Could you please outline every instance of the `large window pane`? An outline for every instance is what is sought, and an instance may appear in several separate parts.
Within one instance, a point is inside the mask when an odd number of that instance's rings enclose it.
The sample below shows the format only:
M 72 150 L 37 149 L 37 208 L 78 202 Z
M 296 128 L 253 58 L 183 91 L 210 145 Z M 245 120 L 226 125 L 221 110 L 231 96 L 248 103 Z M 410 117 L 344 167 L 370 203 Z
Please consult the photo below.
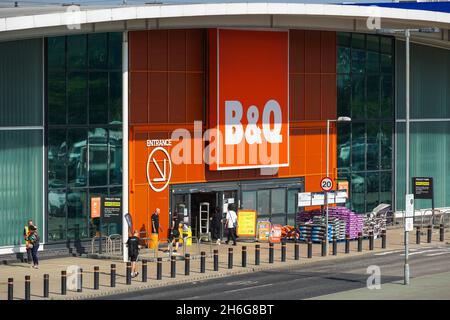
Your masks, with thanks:
M 365 117 L 365 75 L 353 75 L 352 78 L 352 118 L 361 119 Z
M 65 69 L 65 37 L 63 36 L 61 37 L 56 37 L 48 38 L 48 49 L 47 53 L 48 69 Z
M 88 35 L 88 46 L 89 54 L 88 52 L 89 60 L 89 69 L 106 69 L 108 64 L 108 58 L 107 37 L 107 33 L 101 33 L 99 34 L 92 34 Z
M 281 215 L 277 214 L 279 215 L 272 215 L 270 219 L 272 224 L 275 224 L 286 225 L 286 214 Z
M 367 35 L 367 73 L 375 73 L 375 74 L 379 73 L 380 68 L 379 51 L 379 36 Z
M 102 128 L 97 128 L 89 131 L 89 186 L 100 186 L 107 185 L 108 181 L 108 154 L 107 135 L 107 131 Z
M 294 190 L 288 190 L 288 213 L 293 214 L 297 213 L 298 209 L 298 200 L 297 196 L 300 191 L 296 189 Z
M 89 72 L 89 120 L 90 124 L 106 124 L 108 120 L 108 72 Z
M 109 68 L 112 69 L 120 70 L 122 66 L 122 33 L 109 33 Z
M 64 190 L 49 190 L 48 197 L 48 238 L 49 242 L 64 240 L 66 239 L 66 194 Z
M 367 118 L 370 119 L 379 118 L 380 102 L 380 78 L 377 74 L 376 76 L 367 76 Z
M 390 123 L 382 123 L 381 125 L 380 138 L 381 149 L 380 153 L 381 157 L 381 168 L 384 169 L 391 169 L 392 167 L 392 124 Z
M 379 204 L 379 173 L 377 172 L 369 172 L 366 176 L 367 191 L 366 198 L 366 211 L 369 212 Z
M 394 100 L 393 93 L 393 77 L 389 75 L 390 76 L 386 75 L 381 78 L 381 118 L 388 119 L 392 119 L 393 117 L 393 98 Z
M 67 142 L 68 148 L 68 157 L 67 161 L 68 165 L 68 184 L 71 186 L 86 186 L 87 182 L 87 131 L 84 129 L 68 129 L 68 138 Z
M 109 124 L 118 124 L 122 123 L 122 72 L 110 72 L 109 75 Z
M 242 194 L 242 208 L 245 210 L 256 210 L 256 191 L 243 191 Z
M 66 184 L 66 129 L 52 129 L 48 131 L 48 182 L 49 188 L 65 188 Z
M 379 122 L 368 122 L 367 125 L 367 170 L 375 170 L 379 169 L 379 154 L 380 150 L 379 145 Z
M 349 75 L 337 75 L 337 106 L 338 116 L 351 116 L 351 92 L 352 86 L 351 79 Z
M 258 213 L 257 211 L 258 216 L 263 215 L 270 215 L 270 190 L 259 190 L 258 192 L 257 190 L 258 204 Z
M 380 203 L 386 203 L 391 204 L 392 202 L 392 172 L 388 171 L 390 172 L 381 172 L 380 175 Z
M 272 189 L 271 192 L 271 213 L 274 214 L 285 213 L 286 211 L 286 191 L 287 190 L 279 188 L 281 189 Z
M 343 32 L 339 32 L 337 38 L 337 42 L 339 46 L 344 46 L 349 47 L 350 45 L 351 37 L 351 33 Z
M 352 174 L 351 185 L 351 205 L 352 203 L 351 209 L 359 213 L 361 213 L 365 212 L 365 174 L 363 173 L 354 173 Z
M 353 123 L 352 126 L 352 170 L 355 171 L 365 170 L 365 152 L 366 148 L 365 133 L 365 123 Z
M 389 54 L 382 54 L 381 57 L 381 71 L 382 73 L 391 74 L 393 71 L 393 56 Z
M 87 122 L 87 73 L 83 72 L 73 72 L 68 74 L 68 84 L 67 82 L 68 90 L 68 120 L 69 124 L 86 124 Z
M 122 132 L 121 128 L 116 128 L 118 129 L 113 129 L 109 130 L 109 156 L 110 164 L 109 168 L 110 172 L 110 179 L 109 184 L 122 184 Z
M 337 156 L 338 166 L 339 170 L 344 171 L 351 171 L 350 164 L 350 155 L 351 147 L 350 142 L 351 144 L 350 135 L 351 125 L 348 123 L 339 123 L 337 127 L 337 138 L 338 146 L 337 150 L 338 154 Z
M 86 189 L 70 189 L 67 194 L 67 223 L 68 227 L 67 232 L 67 239 L 79 239 L 88 238 L 88 226 L 87 203 L 87 193 Z
M 65 78 L 66 76 L 64 71 L 48 71 L 48 118 L 49 124 L 66 124 L 66 80 Z
M 350 73 L 350 48 L 346 47 L 338 47 L 337 58 L 337 72 L 341 74 L 346 74 Z
M 72 36 L 67 36 L 67 67 L 70 69 L 83 69 L 87 67 L 87 44 L 86 35 L 76 35 Z

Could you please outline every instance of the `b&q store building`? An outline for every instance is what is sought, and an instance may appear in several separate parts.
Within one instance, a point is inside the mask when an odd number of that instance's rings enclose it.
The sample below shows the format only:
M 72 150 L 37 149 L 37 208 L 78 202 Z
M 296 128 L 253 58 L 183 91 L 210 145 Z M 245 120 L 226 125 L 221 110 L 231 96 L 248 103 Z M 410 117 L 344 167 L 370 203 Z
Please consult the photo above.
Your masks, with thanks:
M 348 205 L 357 212 L 368 212 L 380 203 L 390 203 L 395 211 L 403 211 L 405 182 L 405 40 L 404 34 L 381 35 L 373 29 L 379 22 L 382 28 L 408 28 L 439 27 L 439 33 L 411 33 L 411 109 L 410 176 L 434 177 L 435 206 L 439 208 L 450 206 L 450 46 L 449 38 L 450 12 L 447 4 L 381 4 L 376 9 L 367 6 L 270 3 L 196 4 L 150 5 L 100 8 L 90 7 L 71 8 L 54 6 L 37 8 L 0 8 L 0 254 L 11 255 L 25 250 L 21 230 L 30 217 L 40 230 L 44 251 L 51 252 L 62 250 L 77 253 L 89 250 L 89 240 L 99 231 L 98 219 L 91 219 L 91 199 L 100 196 L 122 197 L 123 213 L 130 212 L 135 230 L 148 231 L 151 214 L 160 207 L 162 238 L 166 235 L 170 214 L 187 214 L 193 226 L 198 225 L 200 203 L 209 203 L 209 210 L 234 202 L 239 208 L 256 210 L 259 218 L 270 218 L 273 223 L 293 224 L 298 207 L 298 192 L 320 192 L 320 180 L 328 174 L 335 181 L 349 181 Z M 124 222 L 102 224 L 104 235 L 128 233 Z M 329 167 L 327 171 L 327 120 L 330 124 Z M 431 207 L 427 201 L 415 203 L 422 208 Z M 335 122 L 340 117 L 347 117 L 345 122 Z

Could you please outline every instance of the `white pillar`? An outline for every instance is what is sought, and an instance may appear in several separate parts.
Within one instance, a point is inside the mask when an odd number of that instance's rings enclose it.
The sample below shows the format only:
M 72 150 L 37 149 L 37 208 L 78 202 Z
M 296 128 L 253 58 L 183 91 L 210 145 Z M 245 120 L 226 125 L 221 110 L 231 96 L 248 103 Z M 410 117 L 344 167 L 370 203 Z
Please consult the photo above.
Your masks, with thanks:
M 122 142 L 122 191 L 123 196 L 122 204 L 123 212 L 122 223 L 123 251 L 123 257 L 124 261 L 128 261 L 128 250 L 126 244 L 128 237 L 128 224 L 124 217 L 129 211 L 129 188 L 128 181 L 129 183 L 128 167 L 129 169 L 128 160 L 128 134 L 129 130 L 128 125 L 128 31 L 123 31 L 122 54 L 122 133 L 123 137 Z

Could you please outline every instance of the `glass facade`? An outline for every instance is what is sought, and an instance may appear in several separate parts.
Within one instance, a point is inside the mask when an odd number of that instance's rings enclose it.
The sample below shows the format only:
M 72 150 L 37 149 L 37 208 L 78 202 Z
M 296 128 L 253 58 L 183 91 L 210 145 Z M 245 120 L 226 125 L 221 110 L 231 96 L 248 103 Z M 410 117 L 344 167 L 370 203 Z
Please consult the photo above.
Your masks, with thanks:
M 43 93 L 42 42 L 41 38 L 32 40 L 5 42 L 0 42 L 0 247 L 26 245 L 22 236 L 22 231 L 28 220 L 32 219 L 37 226 L 42 237 L 44 231 L 43 216 L 43 152 Z
M 390 37 L 386 37 L 353 33 L 337 33 L 337 115 L 351 117 L 352 121 L 347 123 L 338 123 L 337 130 L 337 139 L 338 179 L 349 181 L 350 191 L 349 207 L 357 212 L 369 212 L 380 203 L 392 203 L 392 163 L 394 112 L 394 40 Z
M 57 37 L 47 39 L 47 61 L 48 155 L 48 238 L 49 242 L 85 239 L 94 236 L 99 229 L 99 221 L 90 218 L 90 198 L 96 196 L 121 195 L 122 157 L 122 141 L 121 118 L 122 111 L 121 32 Z M 121 234 L 121 224 L 102 225 L 102 234 Z

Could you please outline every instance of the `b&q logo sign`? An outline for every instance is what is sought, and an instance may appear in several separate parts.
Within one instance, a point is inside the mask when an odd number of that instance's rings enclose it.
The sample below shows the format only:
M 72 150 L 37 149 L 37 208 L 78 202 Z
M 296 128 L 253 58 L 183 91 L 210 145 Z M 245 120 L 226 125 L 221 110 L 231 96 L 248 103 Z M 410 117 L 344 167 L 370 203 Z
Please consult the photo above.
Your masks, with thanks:
M 288 74 L 288 32 L 256 31 L 219 29 L 210 30 L 210 93 L 210 128 L 216 128 L 215 139 L 216 146 L 215 161 L 210 161 L 210 170 L 222 170 L 289 166 L 289 100 L 288 93 L 289 87 Z

